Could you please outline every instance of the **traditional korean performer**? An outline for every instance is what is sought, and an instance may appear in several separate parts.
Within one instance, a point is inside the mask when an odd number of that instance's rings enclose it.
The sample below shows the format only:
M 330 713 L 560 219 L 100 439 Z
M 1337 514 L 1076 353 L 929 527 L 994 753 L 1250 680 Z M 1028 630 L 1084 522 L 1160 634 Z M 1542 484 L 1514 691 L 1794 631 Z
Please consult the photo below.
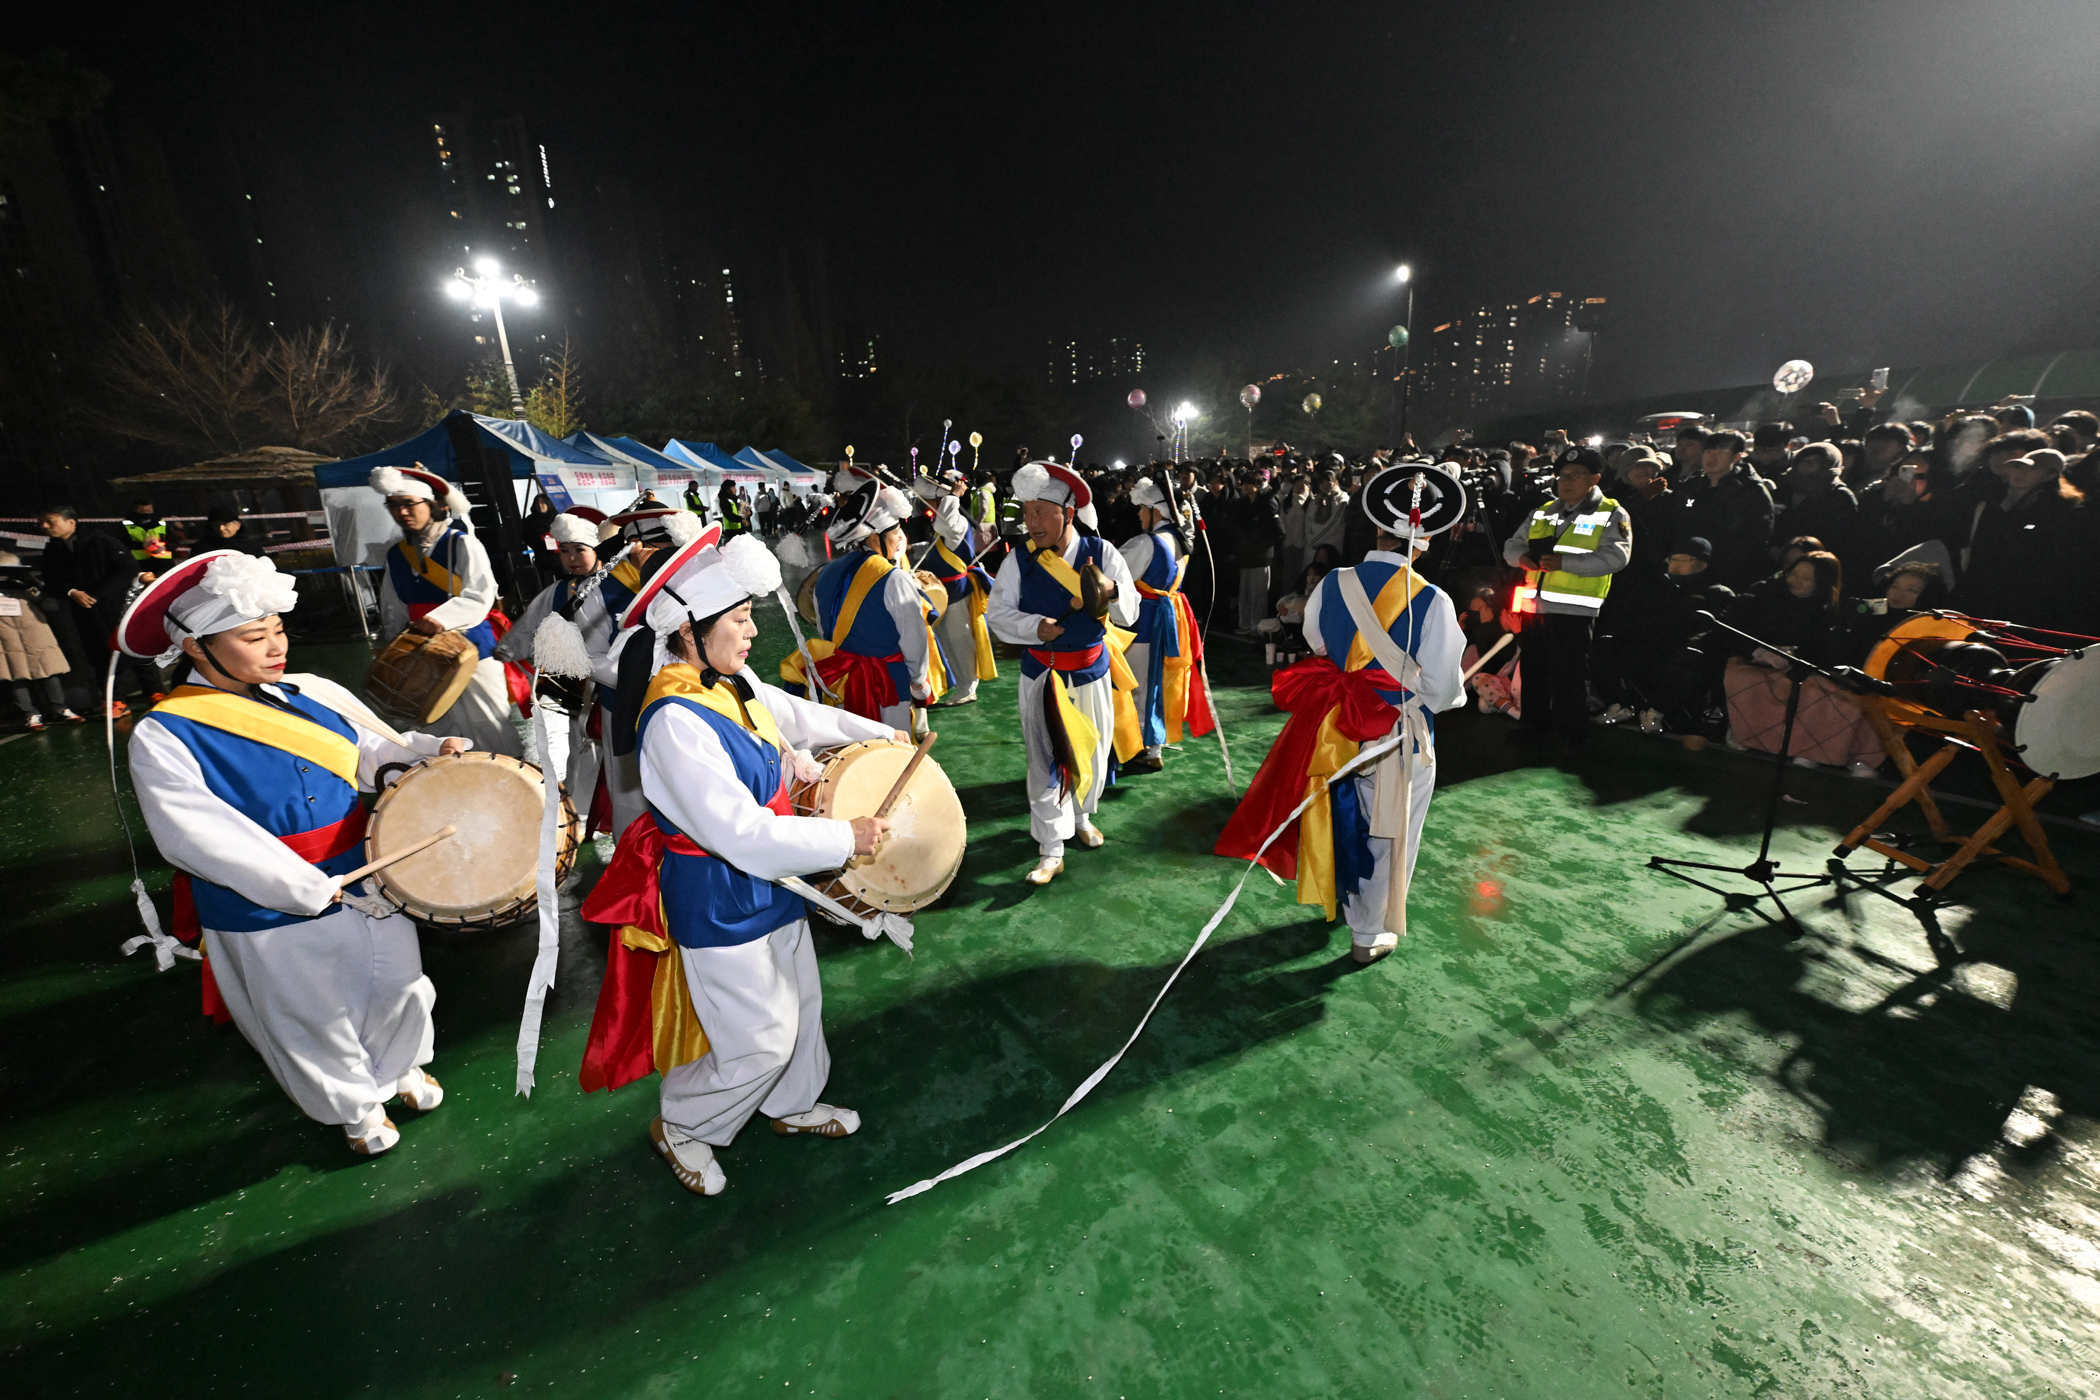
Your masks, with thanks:
M 1215 724 L 1201 666 L 1203 639 L 1191 605 L 1181 588 L 1191 550 L 1170 477 L 1138 479 L 1130 498 L 1138 508 L 1142 531 L 1120 547 L 1140 596 L 1134 640 L 1128 651 L 1129 665 L 1140 686 L 1135 700 L 1143 746 L 1141 753 L 1120 766 L 1122 771 L 1160 771 L 1164 745 L 1180 743 L 1186 733 L 1199 736 L 1209 733 Z
M 286 674 L 287 640 L 281 618 L 297 602 L 293 584 L 266 558 L 216 550 L 173 566 L 131 603 L 118 627 L 119 644 L 128 654 L 178 666 L 170 697 L 137 722 L 129 741 L 129 770 L 148 827 L 163 857 L 178 869 L 174 924 L 178 936 L 203 936 L 206 1010 L 232 1020 L 290 1098 L 312 1120 L 342 1128 L 351 1150 L 367 1157 L 395 1146 L 401 1137 L 385 1106 L 396 1098 L 423 1113 L 440 1105 L 444 1092 L 424 1067 L 432 1061 L 434 988 L 422 971 L 416 926 L 363 882 L 341 889 L 339 877 L 361 866 L 366 813 L 358 795 L 373 789 L 379 768 L 466 750 L 469 740 L 393 731 L 346 689 L 317 676 Z
M 941 650 L 957 677 L 939 704 L 943 707 L 975 703 L 978 681 L 996 679 L 998 672 L 986 615 L 993 581 L 979 560 L 977 537 L 963 507 L 969 483 L 962 472 L 951 467 L 938 478 L 924 476 L 913 483 L 916 491 L 934 504 L 933 537 L 925 562 L 946 588 L 946 603 L 935 628 Z

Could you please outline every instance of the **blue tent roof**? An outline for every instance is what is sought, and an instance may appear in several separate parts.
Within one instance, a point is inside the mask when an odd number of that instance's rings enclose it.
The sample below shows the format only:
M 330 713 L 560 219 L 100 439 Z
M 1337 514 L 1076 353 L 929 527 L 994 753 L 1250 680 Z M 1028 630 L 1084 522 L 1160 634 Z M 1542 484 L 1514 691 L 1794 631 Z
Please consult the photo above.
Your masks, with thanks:
M 456 410 L 444 420 L 408 440 L 362 456 L 319 465 L 315 470 L 317 485 L 323 489 L 364 485 L 374 469 L 383 466 L 407 467 L 418 464 L 451 481 L 461 477 L 449 424 L 456 418 L 470 419 L 486 444 L 506 450 L 513 479 L 533 476 L 540 461 L 551 460 L 571 465 L 598 467 L 611 465 L 606 458 L 564 443 L 521 421 L 496 419 Z
M 633 463 L 660 471 L 687 471 L 692 469 L 691 464 L 674 459 L 631 438 L 616 436 L 602 436 L 580 431 L 566 440 L 570 445 L 605 456 L 623 458 Z
M 763 472 L 781 471 L 785 469 L 753 448 L 748 446 L 736 453 L 734 460 L 745 469 Z
M 767 450 L 764 455 L 774 462 L 794 473 L 815 476 L 822 476 L 820 472 L 799 462 L 778 448 Z
M 664 447 L 664 455 L 687 465 L 724 472 L 748 470 L 743 464 L 727 455 L 713 443 L 690 443 L 672 438 Z

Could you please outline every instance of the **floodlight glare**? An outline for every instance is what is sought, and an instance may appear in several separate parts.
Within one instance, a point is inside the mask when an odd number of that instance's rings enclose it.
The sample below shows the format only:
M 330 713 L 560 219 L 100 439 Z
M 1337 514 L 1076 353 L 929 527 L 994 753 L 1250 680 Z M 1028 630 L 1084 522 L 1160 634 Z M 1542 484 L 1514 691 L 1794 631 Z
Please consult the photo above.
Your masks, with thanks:
M 485 276 L 494 276 L 501 270 L 496 258 L 485 256 L 474 260 L 473 265 L 475 271 Z
M 1174 410 L 1173 421 L 1180 423 L 1184 423 L 1200 415 L 1198 411 L 1191 403 L 1185 401 Z
M 536 305 L 539 297 L 536 291 L 529 286 L 519 285 L 513 293 L 513 298 L 520 306 L 529 307 Z
M 1407 264 L 1400 264 L 1396 271 L 1396 283 L 1405 284 L 1411 279 L 1411 269 Z
M 444 290 L 446 295 L 456 300 L 466 300 L 472 296 L 472 289 L 465 281 L 455 278 L 445 285 Z

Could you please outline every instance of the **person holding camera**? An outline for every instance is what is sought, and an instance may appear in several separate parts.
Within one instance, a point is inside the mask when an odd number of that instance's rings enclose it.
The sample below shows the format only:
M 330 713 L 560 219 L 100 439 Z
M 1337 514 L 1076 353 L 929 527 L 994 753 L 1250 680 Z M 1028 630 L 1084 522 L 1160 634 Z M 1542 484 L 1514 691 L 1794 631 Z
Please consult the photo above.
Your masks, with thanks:
M 1524 630 L 1524 698 L 1521 736 L 1535 741 L 1558 735 L 1569 749 L 1579 753 L 1587 739 L 1589 664 L 1593 627 L 1616 574 L 1628 565 L 1633 529 L 1628 511 L 1601 491 L 1602 458 L 1587 447 L 1567 446 L 1556 456 L 1555 496 L 1537 507 L 1502 546 L 1505 563 L 1526 570 L 1532 611 Z

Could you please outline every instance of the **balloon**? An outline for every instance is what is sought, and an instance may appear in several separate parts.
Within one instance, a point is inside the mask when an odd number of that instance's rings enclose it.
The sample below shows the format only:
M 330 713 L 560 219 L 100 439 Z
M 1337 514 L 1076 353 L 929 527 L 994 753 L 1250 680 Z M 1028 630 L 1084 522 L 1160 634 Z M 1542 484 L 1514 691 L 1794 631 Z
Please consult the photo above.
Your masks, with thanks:
M 1813 366 L 1805 360 L 1795 359 L 1784 363 L 1775 374 L 1772 381 L 1775 390 L 1785 394 L 1793 394 L 1806 387 L 1814 377 Z
M 1301 406 L 1304 412 L 1309 415 L 1317 413 L 1322 406 L 1323 401 L 1319 393 L 1308 393 L 1302 402 Z
M 962 444 L 956 440 L 951 440 L 948 445 L 948 451 L 952 457 L 960 454 Z
M 973 431 L 969 436 L 969 442 L 973 449 L 981 448 L 983 440 L 981 432 Z
M 845 447 L 846 455 L 850 463 L 854 455 L 855 448 L 850 444 Z
M 1144 391 L 1140 389 L 1131 391 L 1126 400 L 1128 406 L 1134 410 L 1141 410 L 1145 407 L 1147 400 Z
M 1072 460 L 1076 463 L 1077 454 L 1079 449 L 1083 442 L 1083 436 L 1076 434 L 1071 438 Z
M 1389 343 L 1393 348 L 1398 349 L 1406 346 L 1409 340 L 1409 333 L 1405 325 L 1395 325 L 1389 332 L 1388 339 Z
M 1261 396 L 1261 391 L 1258 385 L 1248 384 L 1239 391 L 1239 400 L 1245 408 L 1251 411 L 1259 401 Z

